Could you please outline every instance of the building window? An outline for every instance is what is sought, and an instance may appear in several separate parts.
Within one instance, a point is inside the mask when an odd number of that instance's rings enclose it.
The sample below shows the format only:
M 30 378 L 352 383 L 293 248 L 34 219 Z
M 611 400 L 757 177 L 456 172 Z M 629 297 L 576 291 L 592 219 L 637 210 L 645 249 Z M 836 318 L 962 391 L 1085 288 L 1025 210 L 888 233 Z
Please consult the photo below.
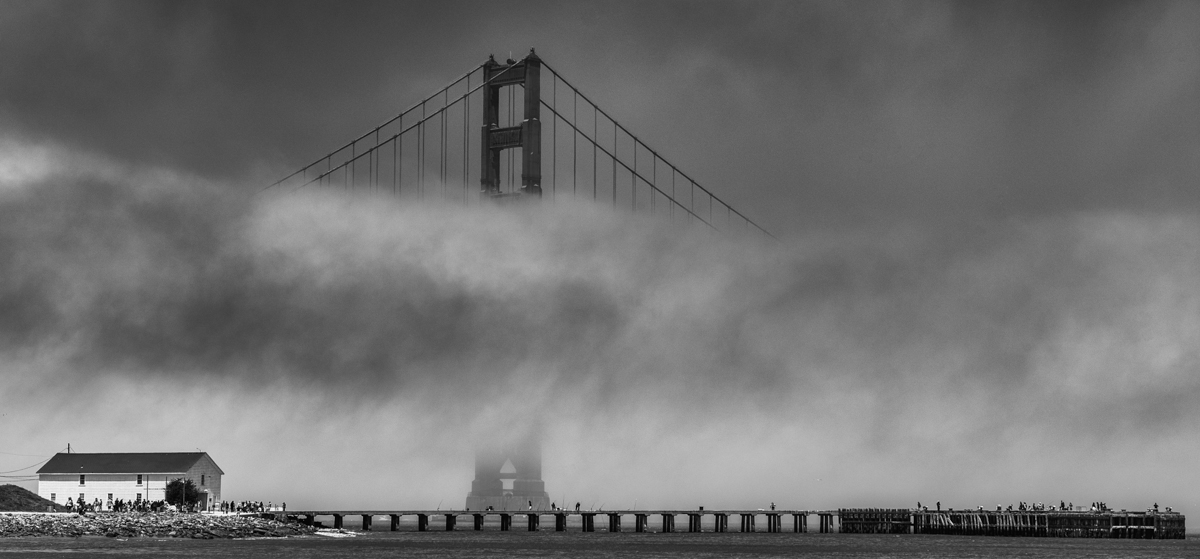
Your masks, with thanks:
M 52 502 L 56 502 L 56 493 L 51 493 L 50 499 Z
M 205 474 L 202 474 L 201 477 L 201 486 L 204 486 L 205 484 Z
M 143 483 L 143 475 L 138 473 L 136 483 L 138 485 L 142 485 Z
M 142 493 L 137 493 L 136 496 L 136 500 L 139 501 L 142 499 Z
M 110 492 L 107 496 L 107 500 L 110 501 L 114 500 L 113 499 L 113 494 L 111 493 Z
M 79 498 L 77 502 L 81 503 L 84 501 L 85 497 L 84 493 L 80 493 L 79 496 Z
M 85 475 L 81 474 L 79 477 L 79 485 L 85 485 Z

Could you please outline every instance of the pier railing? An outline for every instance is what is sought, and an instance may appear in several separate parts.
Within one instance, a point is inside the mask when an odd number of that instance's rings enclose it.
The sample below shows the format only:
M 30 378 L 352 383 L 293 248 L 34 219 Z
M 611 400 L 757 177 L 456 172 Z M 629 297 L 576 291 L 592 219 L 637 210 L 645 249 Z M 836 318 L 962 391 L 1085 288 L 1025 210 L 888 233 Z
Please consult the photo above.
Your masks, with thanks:
M 1084 511 L 917 511 L 913 513 L 912 532 L 918 534 L 1055 537 L 1162 539 L 1183 539 L 1185 531 L 1185 516 L 1178 513 L 1111 511 L 1096 512 Z

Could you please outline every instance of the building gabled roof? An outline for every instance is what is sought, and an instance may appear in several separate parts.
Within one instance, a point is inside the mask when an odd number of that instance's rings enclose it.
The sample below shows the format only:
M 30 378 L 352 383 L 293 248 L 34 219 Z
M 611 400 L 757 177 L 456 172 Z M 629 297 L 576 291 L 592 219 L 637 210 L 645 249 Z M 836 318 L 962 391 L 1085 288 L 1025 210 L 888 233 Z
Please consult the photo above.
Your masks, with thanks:
M 58 453 L 37 471 L 38 474 L 109 474 L 113 473 L 144 474 L 185 473 L 208 454 L 201 452 L 180 452 L 178 453 Z

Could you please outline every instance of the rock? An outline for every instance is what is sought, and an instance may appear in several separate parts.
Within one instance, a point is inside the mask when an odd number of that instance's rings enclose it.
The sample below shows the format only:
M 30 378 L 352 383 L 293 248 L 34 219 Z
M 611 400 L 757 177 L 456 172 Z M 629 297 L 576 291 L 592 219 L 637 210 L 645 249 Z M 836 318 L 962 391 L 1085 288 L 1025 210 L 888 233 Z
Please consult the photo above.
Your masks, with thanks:
M 199 539 L 252 537 L 282 537 L 315 533 L 315 527 L 252 517 L 170 513 L 100 513 L 83 517 L 72 514 L 39 514 L 7 515 L 0 513 L 0 537 L 76 537 L 87 535 L 114 537 L 173 537 Z

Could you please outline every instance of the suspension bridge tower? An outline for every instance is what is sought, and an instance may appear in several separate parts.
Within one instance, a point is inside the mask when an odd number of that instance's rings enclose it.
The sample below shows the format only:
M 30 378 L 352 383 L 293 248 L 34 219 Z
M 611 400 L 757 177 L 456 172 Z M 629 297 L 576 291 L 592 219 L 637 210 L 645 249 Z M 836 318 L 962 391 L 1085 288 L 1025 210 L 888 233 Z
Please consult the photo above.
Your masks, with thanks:
M 531 48 L 530 54 L 520 61 L 509 60 L 506 64 L 498 64 L 492 56 L 483 66 L 483 74 L 485 81 L 483 106 L 481 184 L 483 195 L 495 198 L 511 196 L 541 196 L 541 160 L 540 81 L 541 61 Z M 520 124 L 506 127 L 499 127 L 500 105 L 500 92 L 503 87 L 523 86 L 523 118 Z M 500 181 L 501 153 L 507 149 L 519 149 L 522 173 L 520 190 L 509 193 L 502 192 Z
M 481 190 L 483 196 L 498 200 L 541 196 L 541 160 L 540 81 L 541 61 L 531 48 L 529 55 L 519 61 L 508 60 L 506 64 L 497 63 L 492 56 L 483 64 L 483 75 L 486 85 L 483 89 L 483 118 L 481 134 Z M 536 425 L 516 427 L 494 435 L 476 448 L 474 481 L 466 502 L 467 509 L 480 510 L 491 507 L 497 510 L 546 510 L 551 505 L 541 475 L 541 451 L 540 430 Z M 499 127 L 501 88 L 518 86 L 523 88 L 523 114 L 520 123 L 505 127 Z M 520 149 L 521 183 L 519 190 L 504 192 L 501 186 L 501 153 L 509 149 Z

